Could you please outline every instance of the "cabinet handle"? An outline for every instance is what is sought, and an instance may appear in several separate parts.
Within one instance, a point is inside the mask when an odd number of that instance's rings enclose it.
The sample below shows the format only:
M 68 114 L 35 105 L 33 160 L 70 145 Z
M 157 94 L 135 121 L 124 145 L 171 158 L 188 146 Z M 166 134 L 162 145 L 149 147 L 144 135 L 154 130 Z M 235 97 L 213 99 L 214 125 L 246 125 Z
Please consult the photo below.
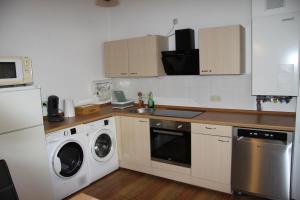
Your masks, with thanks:
M 226 141 L 224 140 L 218 139 L 219 143 L 220 142 L 226 143 L 224 142 L 229 143 L 229 142 L 227 139 Z
M 120 75 L 127 75 L 127 73 L 120 73 Z
M 208 70 L 201 70 L 201 72 L 208 72 Z
M 211 130 L 215 130 L 216 128 L 209 127 L 205 126 L 206 129 Z
M 146 123 L 149 121 L 139 120 L 139 122 Z
M 132 75 L 137 75 L 139 73 L 129 73 Z
M 295 19 L 295 17 L 289 17 L 291 18 L 285 18 L 281 20 L 283 21 L 291 21 Z

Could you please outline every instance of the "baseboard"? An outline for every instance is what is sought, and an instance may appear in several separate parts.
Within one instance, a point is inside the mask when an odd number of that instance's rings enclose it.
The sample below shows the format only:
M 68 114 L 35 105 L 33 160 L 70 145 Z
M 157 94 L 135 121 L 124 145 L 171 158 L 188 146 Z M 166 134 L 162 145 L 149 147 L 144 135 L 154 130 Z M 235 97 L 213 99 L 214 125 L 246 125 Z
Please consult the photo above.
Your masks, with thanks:
M 167 164 L 161 163 L 152 163 L 153 166 L 146 166 L 138 164 L 132 162 L 120 161 L 120 167 L 122 168 L 129 169 L 135 171 L 152 175 L 168 179 L 193 185 L 201 187 L 230 194 L 232 193 L 230 184 L 225 184 L 199 178 L 193 177 L 189 174 L 190 169 L 181 169 L 181 167 L 179 167 Z

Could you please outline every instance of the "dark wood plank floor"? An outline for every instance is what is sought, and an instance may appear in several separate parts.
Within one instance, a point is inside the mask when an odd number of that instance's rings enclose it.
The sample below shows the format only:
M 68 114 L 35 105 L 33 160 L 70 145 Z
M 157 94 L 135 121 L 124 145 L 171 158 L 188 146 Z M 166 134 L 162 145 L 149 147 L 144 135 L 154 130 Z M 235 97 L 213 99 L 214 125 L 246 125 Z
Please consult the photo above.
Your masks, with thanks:
M 245 197 L 235 196 L 218 192 L 213 191 L 190 185 L 154 176 L 128 170 L 124 169 L 120 169 L 115 172 L 105 177 L 80 191 L 81 192 L 102 200 L 259 200 L 261 199 L 250 197 Z

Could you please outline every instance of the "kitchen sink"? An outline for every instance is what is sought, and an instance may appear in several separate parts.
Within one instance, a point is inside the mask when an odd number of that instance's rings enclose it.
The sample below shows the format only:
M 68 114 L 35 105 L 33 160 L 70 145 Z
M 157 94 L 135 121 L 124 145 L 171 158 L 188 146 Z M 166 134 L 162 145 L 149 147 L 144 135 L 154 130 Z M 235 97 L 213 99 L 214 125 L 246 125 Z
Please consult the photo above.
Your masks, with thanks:
M 128 111 L 132 113 L 147 114 L 152 114 L 154 111 L 154 109 L 150 108 L 135 108 Z

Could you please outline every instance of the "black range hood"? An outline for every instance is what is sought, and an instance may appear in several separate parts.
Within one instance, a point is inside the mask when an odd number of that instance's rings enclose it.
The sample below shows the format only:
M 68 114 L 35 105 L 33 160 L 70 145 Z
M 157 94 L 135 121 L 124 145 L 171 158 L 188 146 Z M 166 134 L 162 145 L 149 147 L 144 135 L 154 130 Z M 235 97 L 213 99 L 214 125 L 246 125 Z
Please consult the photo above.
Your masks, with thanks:
M 190 29 L 182 29 L 180 30 L 176 30 L 175 33 L 176 47 L 176 51 L 165 51 L 161 52 L 162 54 L 162 60 L 166 74 L 169 75 L 199 75 L 199 50 L 195 48 L 194 34 L 194 30 Z
M 199 75 L 199 50 L 197 49 L 191 49 L 193 50 L 179 51 L 166 51 L 162 52 L 162 60 L 166 74 L 169 75 Z

